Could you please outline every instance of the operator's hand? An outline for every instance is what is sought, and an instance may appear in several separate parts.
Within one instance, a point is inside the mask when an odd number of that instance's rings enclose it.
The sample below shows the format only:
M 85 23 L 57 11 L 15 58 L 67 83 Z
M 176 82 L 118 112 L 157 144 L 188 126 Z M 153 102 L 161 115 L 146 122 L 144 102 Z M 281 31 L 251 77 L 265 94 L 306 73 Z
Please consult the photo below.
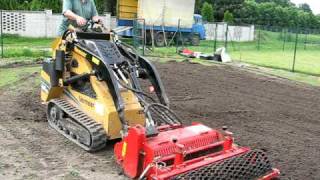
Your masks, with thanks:
M 86 19 L 80 16 L 79 15 L 76 19 L 77 24 L 78 26 L 82 26 L 86 25 L 87 21 Z
M 93 17 L 92 18 L 93 22 L 100 24 L 102 24 L 102 20 L 99 16 L 95 16 Z

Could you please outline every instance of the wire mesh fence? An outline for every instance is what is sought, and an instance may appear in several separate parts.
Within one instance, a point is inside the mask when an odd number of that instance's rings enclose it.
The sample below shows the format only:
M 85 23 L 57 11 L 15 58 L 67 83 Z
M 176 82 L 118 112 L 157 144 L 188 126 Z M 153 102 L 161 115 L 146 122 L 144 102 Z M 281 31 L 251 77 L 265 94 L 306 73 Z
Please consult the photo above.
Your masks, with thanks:
M 138 19 L 134 21 L 133 34 L 133 38 L 128 40 L 141 54 L 146 56 L 167 57 L 180 57 L 181 50 L 186 49 L 194 52 L 213 55 L 218 48 L 224 47 L 231 56 L 234 61 L 247 63 L 274 68 L 314 75 L 320 75 L 320 29 L 288 28 L 271 26 L 245 25 L 240 26 L 223 23 L 215 23 L 205 24 L 206 34 L 206 40 L 201 40 L 199 45 L 195 46 L 193 45 L 191 33 L 186 33 L 180 26 L 181 20 L 177 21 L 176 28 L 170 31 L 166 30 L 162 27 L 158 27 L 147 25 L 143 19 Z M 22 37 L 15 35 L 3 34 L 1 27 L 0 30 L 0 58 L 36 58 L 50 56 L 50 46 L 53 40 L 52 38 L 34 38 Z
M 320 75 L 320 30 L 316 29 L 288 28 L 269 26 L 248 25 L 242 26 L 229 25 L 224 23 L 212 23 L 206 25 L 206 32 L 207 36 L 206 40 L 202 40 L 199 46 L 194 46 L 185 41 L 180 41 L 179 36 L 175 36 L 172 44 L 166 45 L 162 47 L 153 46 L 149 44 L 144 44 L 145 48 L 144 55 L 166 57 L 177 57 L 179 53 L 183 49 L 187 49 L 193 52 L 202 53 L 210 55 L 213 55 L 218 48 L 224 47 L 231 56 L 234 61 L 248 63 L 268 67 L 303 73 L 314 75 Z M 179 34 L 179 29 L 174 32 L 167 32 L 165 33 Z M 134 46 L 142 46 L 142 44 L 137 44 Z M 139 42 L 148 42 L 148 40 Z
M 275 68 L 316 75 L 320 75 L 320 59 L 318 58 L 320 54 L 319 47 L 320 49 L 320 35 L 317 30 L 313 30 L 297 28 L 290 28 L 292 29 L 278 27 L 256 26 L 255 34 L 255 38 L 253 42 L 240 43 L 232 42 L 236 44 L 234 49 L 230 49 L 233 59 L 254 64 Z

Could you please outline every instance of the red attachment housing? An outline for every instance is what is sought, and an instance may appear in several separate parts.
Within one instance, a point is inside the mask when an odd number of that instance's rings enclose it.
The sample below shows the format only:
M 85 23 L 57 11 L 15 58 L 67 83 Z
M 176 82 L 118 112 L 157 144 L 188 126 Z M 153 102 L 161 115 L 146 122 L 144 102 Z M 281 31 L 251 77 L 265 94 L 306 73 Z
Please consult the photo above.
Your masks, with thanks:
M 202 124 L 195 124 L 186 127 L 178 126 L 164 126 L 159 128 L 159 134 L 156 136 L 147 138 L 146 136 L 144 127 L 138 125 L 138 126 L 130 128 L 127 137 L 122 141 L 116 144 L 114 149 L 117 162 L 122 168 L 125 174 L 126 175 L 131 178 L 137 178 L 142 175 L 150 179 L 160 180 L 169 179 L 178 175 L 184 173 L 215 163 L 249 152 L 250 148 L 239 147 L 233 144 L 233 140 L 232 133 L 214 130 Z M 264 180 L 270 180 L 279 176 L 279 171 L 274 169 L 269 173 L 259 179 Z

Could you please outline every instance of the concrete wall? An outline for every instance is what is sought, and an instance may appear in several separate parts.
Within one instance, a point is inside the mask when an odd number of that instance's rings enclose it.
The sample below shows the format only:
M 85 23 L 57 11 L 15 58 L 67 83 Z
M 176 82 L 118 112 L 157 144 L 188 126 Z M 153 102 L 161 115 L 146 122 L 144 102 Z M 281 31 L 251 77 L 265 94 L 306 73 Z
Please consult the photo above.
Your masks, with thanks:
M 3 33 L 10 34 L 17 34 L 22 36 L 31 37 L 56 37 L 60 24 L 63 18 L 61 14 L 52 14 L 52 10 L 48 10 L 44 11 L 2 11 L 2 17 L 3 23 L 0 19 L 0 28 L 2 28 L 1 25 L 3 25 Z M 116 24 L 115 18 L 110 16 L 110 14 L 105 14 L 107 15 L 101 16 L 105 25 L 109 29 Z
M 207 40 L 214 40 L 215 38 L 216 37 L 218 41 L 225 41 L 226 37 L 226 33 L 228 34 L 227 38 L 228 38 L 228 41 L 234 41 L 241 42 L 250 41 L 254 41 L 254 35 L 255 29 L 254 25 L 248 26 L 229 26 L 225 23 L 215 23 L 211 24 L 205 24 L 206 32 L 207 36 Z M 228 33 L 227 32 L 228 29 Z

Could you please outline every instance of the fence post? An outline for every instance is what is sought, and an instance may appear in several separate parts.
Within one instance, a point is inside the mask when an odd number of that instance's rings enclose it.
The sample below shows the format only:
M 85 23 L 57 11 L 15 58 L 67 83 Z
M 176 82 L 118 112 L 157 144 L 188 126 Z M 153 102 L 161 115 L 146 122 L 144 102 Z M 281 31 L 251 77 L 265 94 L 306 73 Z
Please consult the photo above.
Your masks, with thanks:
M 215 26 L 215 30 L 214 43 L 214 54 L 216 52 L 217 46 L 217 36 L 218 28 L 218 24 L 217 22 Z
M 146 42 L 146 23 L 144 18 L 143 21 L 143 33 L 142 31 L 143 37 L 143 56 L 145 56 Z
M 261 35 L 261 28 L 259 28 L 258 35 L 258 51 L 260 51 Z
M 178 22 L 178 30 L 177 34 L 178 34 L 176 38 L 176 53 L 180 53 L 178 52 L 179 46 L 179 41 L 181 37 L 180 28 L 181 24 L 180 26 L 181 22 L 181 19 L 179 19 Z
M 154 39 L 155 41 L 154 36 L 154 24 L 152 26 L 151 33 L 151 37 L 152 49 L 153 53 L 155 49 Z
M 225 48 L 227 51 L 228 43 L 228 27 L 229 29 L 228 24 L 227 22 L 225 37 Z
M 305 51 L 307 48 L 308 34 L 310 32 L 306 31 L 305 32 L 305 36 L 304 49 Z
M 284 33 L 283 38 L 283 52 L 285 50 L 285 46 L 287 37 L 287 30 L 285 29 L 283 29 Z
M 182 45 L 181 46 L 182 48 L 186 48 L 185 47 L 184 37 L 181 31 L 181 19 L 179 19 L 180 24 L 179 33 L 179 37 L 181 40 Z
M 296 36 L 295 47 L 294 51 L 294 55 L 292 68 L 292 72 L 295 72 L 295 68 L 296 58 L 297 50 L 298 40 L 299 32 L 297 29 Z
M 1 10 L 0 9 L 0 14 L 1 28 L 0 32 L 1 38 L 1 58 L 4 58 L 4 48 L 3 45 L 4 47 L 3 38 L 3 19 L 2 15 L 3 11 Z

